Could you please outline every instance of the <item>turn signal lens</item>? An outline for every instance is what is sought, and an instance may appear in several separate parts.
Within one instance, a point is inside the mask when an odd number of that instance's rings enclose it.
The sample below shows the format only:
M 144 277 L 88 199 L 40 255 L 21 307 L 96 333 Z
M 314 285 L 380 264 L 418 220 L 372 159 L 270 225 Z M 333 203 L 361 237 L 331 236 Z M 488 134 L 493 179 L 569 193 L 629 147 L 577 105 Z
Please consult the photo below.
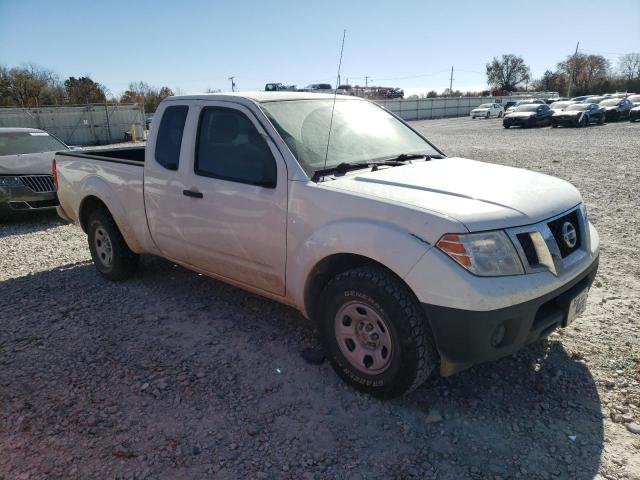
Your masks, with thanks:
M 435 244 L 438 248 L 459 264 L 474 274 L 481 276 L 498 276 L 523 274 L 524 270 L 516 251 L 507 235 L 501 231 L 466 234 L 446 234 Z
M 58 189 L 58 185 L 57 170 L 55 157 L 52 162 L 52 178 L 54 186 L 54 189 L 57 193 Z

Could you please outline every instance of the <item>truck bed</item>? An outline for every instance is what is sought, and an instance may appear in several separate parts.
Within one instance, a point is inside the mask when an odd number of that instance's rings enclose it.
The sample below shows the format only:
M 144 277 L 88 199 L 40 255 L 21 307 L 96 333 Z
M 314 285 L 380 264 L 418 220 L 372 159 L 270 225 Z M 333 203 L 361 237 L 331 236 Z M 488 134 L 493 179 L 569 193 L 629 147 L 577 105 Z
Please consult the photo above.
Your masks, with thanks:
M 146 147 L 141 146 L 139 147 L 131 147 L 89 150 L 79 151 L 69 151 L 57 152 L 56 155 L 68 156 L 115 162 L 120 163 L 134 164 L 142 166 L 144 164 L 145 152 Z

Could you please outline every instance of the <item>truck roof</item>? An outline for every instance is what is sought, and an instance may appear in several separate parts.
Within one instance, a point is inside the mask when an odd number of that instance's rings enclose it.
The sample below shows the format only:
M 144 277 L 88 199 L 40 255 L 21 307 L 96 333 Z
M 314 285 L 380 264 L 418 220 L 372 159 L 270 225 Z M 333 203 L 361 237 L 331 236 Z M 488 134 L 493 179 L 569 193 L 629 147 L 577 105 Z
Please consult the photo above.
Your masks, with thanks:
M 240 92 L 217 94 L 203 94 L 167 97 L 166 101 L 177 100 L 216 100 L 237 101 L 239 98 L 246 99 L 259 103 L 273 101 L 302 100 L 309 99 L 333 99 L 334 95 L 310 92 L 273 91 L 272 92 L 258 91 Z M 338 98 L 360 100 L 362 99 L 350 96 L 339 95 Z

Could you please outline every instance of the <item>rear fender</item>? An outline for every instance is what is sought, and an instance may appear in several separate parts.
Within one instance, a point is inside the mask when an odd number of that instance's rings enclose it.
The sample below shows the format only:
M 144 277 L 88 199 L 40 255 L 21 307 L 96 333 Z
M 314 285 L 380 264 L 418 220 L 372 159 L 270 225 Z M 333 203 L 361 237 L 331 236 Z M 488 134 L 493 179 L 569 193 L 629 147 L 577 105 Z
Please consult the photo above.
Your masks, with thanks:
M 84 179 L 79 197 L 83 199 L 79 206 L 77 214 L 77 219 L 81 218 L 83 206 L 86 205 L 86 200 L 90 197 L 96 197 L 105 204 L 109 212 L 113 218 L 130 249 L 136 253 L 143 253 L 144 250 L 140 244 L 134 231 L 128 214 L 119 197 L 110 185 L 97 175 L 90 175 Z

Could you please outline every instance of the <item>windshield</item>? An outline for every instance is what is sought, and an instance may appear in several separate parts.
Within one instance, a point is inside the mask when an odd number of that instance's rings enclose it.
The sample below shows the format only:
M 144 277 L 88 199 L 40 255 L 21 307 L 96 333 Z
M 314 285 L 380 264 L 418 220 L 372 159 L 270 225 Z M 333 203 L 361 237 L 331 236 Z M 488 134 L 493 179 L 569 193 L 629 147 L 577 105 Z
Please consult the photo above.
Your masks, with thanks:
M 492 106 L 492 104 L 488 104 L 488 103 L 486 104 L 482 104 L 475 108 L 491 108 Z
M 558 102 L 556 102 L 552 103 L 550 107 L 553 109 L 563 109 L 572 104 L 572 102 L 566 101 L 567 102 L 560 101 Z
M 515 111 L 522 112 L 536 112 L 539 107 L 540 109 L 540 104 L 525 104 L 518 106 Z
M 583 102 L 586 103 L 598 103 L 605 97 L 589 97 Z
M 615 106 L 619 104 L 621 100 L 617 99 L 612 99 L 610 100 L 605 100 L 600 103 L 600 105 L 605 106 Z
M 46 152 L 69 149 L 63 143 L 45 132 L 0 132 L 0 156 Z
M 406 154 L 442 155 L 433 146 L 397 119 L 375 104 L 366 101 L 339 99 L 335 101 L 335 108 L 326 163 L 326 167 L 330 168 L 341 163 L 369 162 Z M 261 103 L 261 107 L 280 134 L 305 171 L 311 177 L 316 170 L 324 169 L 333 99 L 319 99 L 317 100 L 303 100 L 268 102 Z
M 587 110 L 590 106 L 590 104 L 586 104 L 585 103 L 581 104 L 575 104 L 571 105 L 564 110 L 568 111 L 582 111 Z
M 633 96 L 629 96 L 627 99 L 635 103 L 640 102 L 640 95 L 631 95 Z

